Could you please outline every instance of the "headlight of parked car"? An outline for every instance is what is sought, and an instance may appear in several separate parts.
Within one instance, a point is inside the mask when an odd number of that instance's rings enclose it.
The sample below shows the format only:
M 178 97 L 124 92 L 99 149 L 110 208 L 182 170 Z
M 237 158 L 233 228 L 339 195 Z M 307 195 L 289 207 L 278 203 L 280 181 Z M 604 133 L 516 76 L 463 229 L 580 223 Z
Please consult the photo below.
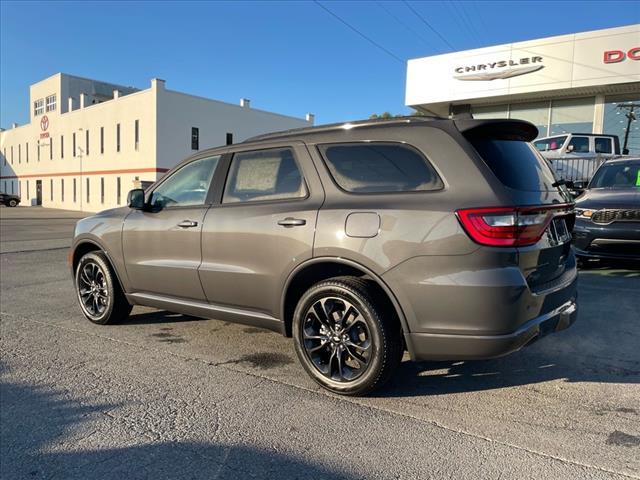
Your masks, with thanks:
M 581 209 L 575 208 L 576 217 L 580 218 L 589 219 L 591 218 L 594 212 L 593 210 L 587 209 Z

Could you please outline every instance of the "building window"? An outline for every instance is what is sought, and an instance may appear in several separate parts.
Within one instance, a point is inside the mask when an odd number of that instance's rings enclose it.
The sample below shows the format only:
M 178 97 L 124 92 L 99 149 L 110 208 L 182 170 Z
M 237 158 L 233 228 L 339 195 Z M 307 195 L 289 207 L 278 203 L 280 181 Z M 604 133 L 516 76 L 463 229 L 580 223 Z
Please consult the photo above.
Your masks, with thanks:
M 21 161 L 21 144 L 19 144 L 18 147 L 18 162 L 20 165 Z
M 53 179 L 50 179 L 50 200 L 53 201 L 53 195 L 54 197 L 53 188 L 54 190 L 53 183 Z
M 233 143 L 233 133 L 226 133 L 226 145 L 232 145 Z
M 120 134 L 120 125 L 119 122 L 116 126 L 116 151 L 119 152 L 120 152 L 120 146 L 121 144 L 120 139 L 121 141 Z
M 46 97 L 46 112 L 55 111 L 57 102 L 57 98 L 55 94 Z
M 86 203 L 90 203 L 90 179 L 88 178 L 86 178 Z
M 104 127 L 100 127 L 100 154 L 104 154 Z
M 30 195 L 29 182 L 27 179 L 26 184 L 26 190 L 27 194 L 26 197 L 28 201 L 30 197 Z
M 77 187 L 76 178 L 74 178 L 73 181 L 73 202 L 76 203 L 77 199 Z
M 137 152 L 139 148 L 139 120 L 135 120 L 134 129 L 134 147 Z
M 11 194 L 14 194 L 14 183 L 15 182 L 11 181 Z
M 502 105 L 480 106 L 471 106 L 472 115 L 474 119 L 484 119 L 505 118 L 509 118 L 509 107 L 506 103 Z
M 30 162 L 29 161 L 29 153 L 28 142 L 26 142 L 25 145 L 25 149 L 26 163 Z
M 10 161 L 11 159 L 11 164 L 13 164 L 13 146 L 11 146 L 11 154 Z
M 61 201 L 64 202 L 64 179 L 61 179 Z
M 72 156 L 75 157 L 76 155 L 76 136 L 75 131 L 72 135 Z
M 117 177 L 117 205 L 120 205 L 121 203 L 121 177 Z
M 64 159 L 64 138 L 61 134 L 61 140 L 60 145 L 61 151 L 60 149 L 61 159 Z
M 626 148 L 629 154 L 634 155 L 640 154 L 640 120 L 640 95 L 636 93 L 624 95 L 610 96 L 605 97 L 603 128 L 603 133 L 607 134 L 618 135 L 620 142 L 620 153 Z
M 40 115 L 44 113 L 44 101 L 43 99 L 39 99 L 34 102 L 34 116 Z
M 199 128 L 195 127 L 192 127 L 191 132 L 191 149 L 194 150 L 199 150 Z
M 101 177 L 100 187 L 101 203 L 102 204 L 104 204 L 104 177 Z
M 511 104 L 510 107 L 509 118 L 528 121 L 534 124 L 538 129 L 538 137 L 544 137 L 548 135 L 549 111 L 549 101 L 544 101 L 542 102 L 533 102 L 518 104 Z
M 37 160 L 39 163 L 40 159 L 40 142 L 38 139 L 37 144 Z
M 89 138 L 90 136 L 88 128 L 85 132 L 85 155 L 88 156 L 89 154 Z
M 53 137 L 50 137 L 49 141 L 50 151 L 50 160 L 53 160 L 53 152 L 54 146 Z
M 553 100 L 551 108 L 551 122 L 549 135 L 555 135 L 567 133 L 591 133 L 593 129 L 593 125 L 595 102 L 595 97 L 590 97 L 586 98 L 582 98 L 562 100 Z

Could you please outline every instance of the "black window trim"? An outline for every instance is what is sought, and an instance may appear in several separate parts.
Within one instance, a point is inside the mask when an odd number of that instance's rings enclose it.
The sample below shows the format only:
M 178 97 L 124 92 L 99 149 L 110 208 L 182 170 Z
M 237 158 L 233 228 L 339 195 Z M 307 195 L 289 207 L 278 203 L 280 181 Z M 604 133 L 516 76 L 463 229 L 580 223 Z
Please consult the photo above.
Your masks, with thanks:
M 311 192 L 306 177 L 304 170 L 298 158 L 295 146 L 291 144 L 284 144 L 275 146 L 271 145 L 260 148 L 251 148 L 244 150 L 235 150 L 229 153 L 228 163 L 225 166 L 224 182 L 222 182 L 222 188 L 215 204 L 218 207 L 235 207 L 248 205 L 267 204 L 265 205 L 300 202 L 308 200 L 311 196 Z M 306 195 L 301 197 L 296 197 L 276 199 L 254 200 L 225 203 L 223 201 L 224 193 L 229 177 L 232 162 L 236 155 L 271 150 L 282 150 L 287 149 L 291 150 L 296 165 L 301 175 L 302 181 L 305 187 Z
M 339 191 L 348 195 L 359 196 L 413 195 L 420 194 L 429 194 L 441 192 L 446 190 L 447 184 L 439 171 L 424 153 L 416 147 L 408 143 L 400 141 L 386 140 L 379 141 L 375 140 L 358 140 L 360 141 L 329 143 L 319 143 L 315 145 L 319 156 L 325 168 L 327 175 Z M 352 192 L 341 187 L 333 176 L 329 167 L 323 150 L 329 147 L 338 146 L 345 146 L 362 145 L 360 144 L 369 145 L 373 144 L 378 145 L 393 145 L 402 146 L 412 150 L 420 156 L 428 167 L 430 167 L 441 184 L 441 188 L 424 190 L 398 191 L 372 192 Z

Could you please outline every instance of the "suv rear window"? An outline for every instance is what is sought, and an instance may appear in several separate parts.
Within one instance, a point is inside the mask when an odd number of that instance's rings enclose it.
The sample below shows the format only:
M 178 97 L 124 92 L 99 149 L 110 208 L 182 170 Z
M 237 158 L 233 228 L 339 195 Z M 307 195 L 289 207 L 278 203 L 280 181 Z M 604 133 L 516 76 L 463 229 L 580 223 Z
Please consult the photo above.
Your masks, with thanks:
M 323 145 L 319 147 L 326 161 L 327 166 L 334 180 L 342 190 L 353 193 L 382 193 L 438 190 L 443 188 L 443 184 L 435 171 L 423 156 L 414 149 L 405 145 L 372 142 L 368 143 L 329 145 Z
M 548 164 L 532 145 L 524 141 L 512 140 L 501 140 L 500 139 L 482 138 L 470 138 L 471 142 L 484 161 L 503 184 L 513 189 L 525 191 L 541 191 L 556 190 L 552 185 L 556 180 L 552 171 Z

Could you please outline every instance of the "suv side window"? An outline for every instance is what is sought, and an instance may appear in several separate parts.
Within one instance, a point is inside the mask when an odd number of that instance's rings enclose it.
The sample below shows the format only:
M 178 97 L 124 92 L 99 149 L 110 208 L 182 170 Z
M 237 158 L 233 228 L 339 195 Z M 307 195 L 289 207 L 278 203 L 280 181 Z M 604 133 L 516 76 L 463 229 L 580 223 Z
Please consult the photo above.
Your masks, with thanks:
M 595 153 L 602 153 L 609 154 L 613 153 L 612 139 L 605 137 L 595 137 Z
M 213 174 L 221 156 L 215 156 L 208 158 L 200 159 L 187 164 L 175 172 L 165 180 L 153 191 L 149 202 L 152 207 L 160 208 L 182 206 L 191 206 L 204 205 Z
M 382 193 L 438 190 L 443 188 L 443 183 L 435 171 L 425 158 L 416 149 L 402 144 L 368 142 L 363 143 L 323 145 L 319 146 L 331 175 L 339 187 L 348 192 L 355 193 Z
M 579 137 L 573 136 L 571 139 L 568 146 L 573 146 L 572 153 L 589 153 L 589 137 Z
M 238 153 L 233 156 L 223 196 L 223 203 L 230 203 L 305 198 L 307 195 L 307 188 L 292 149 L 288 148 L 277 148 Z

